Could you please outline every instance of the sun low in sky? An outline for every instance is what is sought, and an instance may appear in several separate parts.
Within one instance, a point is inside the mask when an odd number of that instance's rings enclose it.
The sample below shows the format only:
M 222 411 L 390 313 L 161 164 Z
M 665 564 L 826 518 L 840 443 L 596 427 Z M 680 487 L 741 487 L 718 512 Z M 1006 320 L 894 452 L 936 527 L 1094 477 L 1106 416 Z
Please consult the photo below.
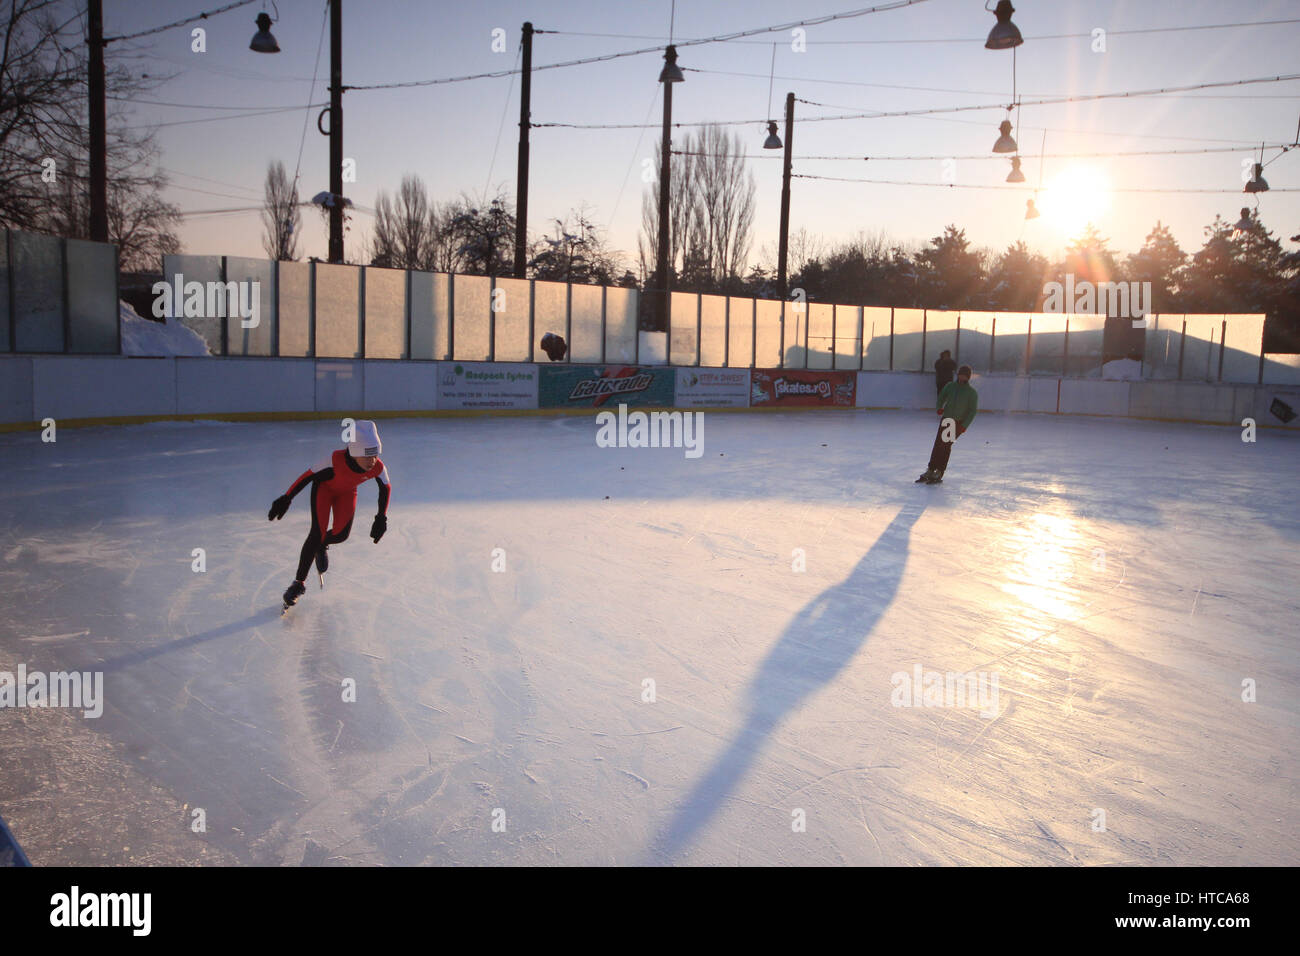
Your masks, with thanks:
M 1074 164 L 1067 167 L 1050 180 L 1038 203 L 1044 219 L 1056 231 L 1068 240 L 1077 237 L 1088 223 L 1101 224 L 1111 205 L 1111 185 L 1105 173 L 1092 164 Z

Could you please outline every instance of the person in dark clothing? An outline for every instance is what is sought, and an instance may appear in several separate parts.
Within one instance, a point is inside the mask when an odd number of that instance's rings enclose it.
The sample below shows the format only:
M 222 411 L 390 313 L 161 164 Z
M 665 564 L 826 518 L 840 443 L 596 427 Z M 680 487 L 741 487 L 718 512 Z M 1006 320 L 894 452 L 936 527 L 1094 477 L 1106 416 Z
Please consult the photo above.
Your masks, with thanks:
M 954 372 L 957 367 L 948 350 L 944 350 L 935 363 L 936 385 L 937 391 L 941 391 L 948 384 L 953 381 Z
M 917 479 L 917 483 L 937 483 L 942 480 L 951 452 L 952 444 L 971 424 L 978 410 L 978 399 L 976 390 L 970 385 L 972 369 L 964 364 L 957 371 L 957 381 L 948 383 L 941 391 L 938 398 L 938 413 L 941 419 L 927 470 Z

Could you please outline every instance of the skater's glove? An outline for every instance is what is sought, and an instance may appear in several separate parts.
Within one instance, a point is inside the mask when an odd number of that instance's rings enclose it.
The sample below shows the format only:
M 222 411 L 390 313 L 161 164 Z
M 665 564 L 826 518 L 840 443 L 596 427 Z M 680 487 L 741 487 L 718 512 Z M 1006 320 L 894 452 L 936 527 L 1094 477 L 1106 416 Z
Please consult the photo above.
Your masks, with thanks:
M 386 516 L 382 515 L 377 515 L 374 520 L 370 531 L 370 535 L 375 543 L 378 543 L 380 539 L 386 531 Z
M 277 520 L 283 517 L 287 512 L 291 503 L 291 498 L 286 495 L 282 495 L 275 500 L 268 511 L 268 520 Z
M 940 415 L 944 414 L 943 413 L 943 409 L 939 408 L 936 413 Z

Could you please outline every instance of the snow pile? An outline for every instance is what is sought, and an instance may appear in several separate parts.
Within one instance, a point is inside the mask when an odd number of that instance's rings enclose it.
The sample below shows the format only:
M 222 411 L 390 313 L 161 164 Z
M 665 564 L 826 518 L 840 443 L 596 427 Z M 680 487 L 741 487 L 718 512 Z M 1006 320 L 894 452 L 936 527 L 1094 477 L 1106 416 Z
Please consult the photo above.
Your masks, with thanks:
M 1102 368 L 1102 378 L 1110 380 L 1140 380 L 1142 376 L 1141 372 L 1142 366 L 1139 361 L 1125 358 L 1106 362 Z
M 205 356 L 210 354 L 205 341 L 201 336 L 174 318 L 157 321 L 140 317 L 128 303 L 119 301 L 122 354 L 137 356 Z

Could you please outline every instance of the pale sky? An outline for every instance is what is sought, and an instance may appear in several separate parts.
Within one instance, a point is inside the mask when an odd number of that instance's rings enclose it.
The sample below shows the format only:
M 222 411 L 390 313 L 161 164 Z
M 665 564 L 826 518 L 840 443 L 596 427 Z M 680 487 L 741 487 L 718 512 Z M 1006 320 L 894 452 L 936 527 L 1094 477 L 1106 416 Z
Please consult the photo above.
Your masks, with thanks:
M 1048 256 L 1058 255 L 1081 218 L 1092 218 L 1117 251 L 1134 252 L 1158 219 L 1167 223 L 1186 252 L 1197 250 L 1216 212 L 1232 222 L 1253 199 L 1240 193 L 1242 164 L 1261 143 L 1293 143 L 1300 118 L 1300 82 L 1287 81 L 1169 95 L 1021 107 L 1017 132 L 1027 182 L 1013 191 L 794 179 L 790 231 L 804 228 L 831 241 L 882 230 L 897 241 L 924 242 L 953 222 L 976 244 L 1000 250 L 1020 238 Z M 932 184 L 1004 186 L 1009 163 L 988 157 L 1005 109 L 911 117 L 809 122 L 814 116 L 1009 103 L 1012 89 L 1012 52 L 984 50 L 983 39 L 996 21 L 979 0 L 928 0 L 914 6 L 808 27 L 806 52 L 794 52 L 789 32 L 679 48 L 686 81 L 674 88 L 674 122 L 756 120 L 735 128 L 754 156 L 757 210 L 751 259 L 778 239 L 781 152 L 761 150 L 766 116 L 782 120 L 785 93 L 823 105 L 796 104 L 794 173 Z M 145 98 L 187 106 L 129 105 L 133 123 L 229 118 L 160 129 L 161 162 L 173 179 L 167 196 L 187 212 L 260 205 L 267 162 L 279 159 L 294 171 L 302 142 L 300 192 L 306 197 L 328 188 L 328 140 L 316 131 L 317 107 L 261 116 L 190 108 L 191 104 L 258 109 L 326 102 L 330 52 L 326 32 L 314 91 L 311 80 L 325 14 L 324 0 L 279 0 L 273 29 L 283 53 L 263 56 L 249 50 L 258 3 L 207 20 L 207 53 L 191 53 L 190 26 L 109 47 L 110 59 L 135 48 L 137 69 L 177 74 Z M 1017 89 L 1023 100 L 1240 80 L 1300 72 L 1300 23 L 1131 35 L 1116 31 L 1300 17 L 1295 0 L 1022 0 L 1013 18 L 1026 39 L 1015 55 Z M 513 68 L 523 21 L 560 33 L 535 36 L 533 66 L 667 43 L 672 2 L 343 0 L 344 85 L 414 81 Z M 643 191 L 641 172 L 660 135 L 660 53 L 533 73 L 532 122 L 651 124 L 644 130 L 532 129 L 529 234 L 584 203 L 633 268 Z M 503 189 L 514 198 L 519 79 L 504 77 L 406 89 L 352 90 L 344 95 L 344 154 L 356 162 L 357 180 L 344 190 L 360 206 L 373 208 L 379 189 L 393 191 L 404 173 L 419 174 L 438 201 Z M 791 22 L 856 8 L 850 2 L 678 0 L 672 30 L 677 41 Z M 187 217 L 180 235 L 187 253 L 262 256 L 262 225 L 253 212 Z M 1266 168 L 1272 191 L 1258 197 L 1261 219 L 1283 241 L 1300 231 L 1299 193 L 1300 156 L 1295 149 Z M 110 36 L 141 30 L 222 5 L 218 0 L 106 0 L 105 31 Z M 1055 160 L 1050 153 L 1226 148 L 1229 152 Z M 316 212 L 304 209 L 301 256 L 326 254 L 326 228 Z M 1039 197 L 1045 216 L 1026 224 L 1023 208 L 1041 177 L 1048 188 L 1064 174 L 1073 185 Z M 373 218 L 358 211 L 346 240 L 349 260 L 359 256 Z M 1118 193 L 1105 187 L 1232 189 L 1232 193 Z M 800 158 L 825 155 L 928 158 L 863 162 Z M 1106 52 L 1093 52 L 1091 37 L 1051 38 L 1055 34 L 1088 34 L 1106 29 Z M 507 51 L 492 52 L 493 29 L 505 30 Z M 768 98 L 773 42 L 777 42 L 770 111 Z

